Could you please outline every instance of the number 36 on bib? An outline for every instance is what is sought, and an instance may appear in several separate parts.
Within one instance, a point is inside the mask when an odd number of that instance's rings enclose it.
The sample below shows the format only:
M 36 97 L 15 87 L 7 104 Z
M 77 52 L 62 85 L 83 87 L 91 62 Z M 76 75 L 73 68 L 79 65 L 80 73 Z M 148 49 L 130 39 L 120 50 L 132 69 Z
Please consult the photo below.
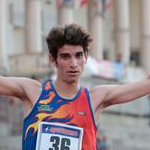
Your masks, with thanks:
M 36 150 L 81 150 L 82 146 L 83 130 L 82 128 L 77 127 L 69 125 L 66 125 L 55 123 L 41 122 L 39 126 L 38 135 L 37 137 Z

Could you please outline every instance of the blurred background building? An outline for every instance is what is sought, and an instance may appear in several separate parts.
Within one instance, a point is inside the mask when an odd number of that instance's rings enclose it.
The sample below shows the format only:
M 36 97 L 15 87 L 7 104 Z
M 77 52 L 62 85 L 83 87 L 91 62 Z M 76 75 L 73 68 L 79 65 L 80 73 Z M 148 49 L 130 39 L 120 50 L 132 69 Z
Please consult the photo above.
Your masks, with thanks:
M 7 76 L 25 76 L 38 79 L 43 79 L 46 75 L 47 77 L 54 71 L 48 60 L 48 52 L 45 40 L 48 33 L 52 27 L 59 25 L 64 25 L 70 23 L 77 23 L 85 28 L 92 36 L 94 40 L 91 46 L 91 51 L 89 60 L 86 67 L 84 75 L 82 80 L 82 84 L 88 87 L 99 84 L 120 84 L 138 80 L 146 76 L 146 74 L 150 69 L 150 13 L 150 0 L 14 0 L 0 0 L 0 74 Z M 107 138 L 108 149 L 113 150 L 119 149 L 122 150 L 150 150 L 149 110 L 150 111 L 149 97 L 145 97 L 129 104 L 123 104 L 118 106 L 114 106 L 104 111 L 101 120 L 100 126 L 98 126 L 99 132 L 98 136 L 101 137 L 102 132 Z M 7 98 L 0 96 L 0 150 L 21 150 L 21 127 L 23 118 L 22 109 L 22 105 L 18 101 L 14 103 L 11 98 Z M 5 99 L 10 99 L 10 101 L 4 100 Z

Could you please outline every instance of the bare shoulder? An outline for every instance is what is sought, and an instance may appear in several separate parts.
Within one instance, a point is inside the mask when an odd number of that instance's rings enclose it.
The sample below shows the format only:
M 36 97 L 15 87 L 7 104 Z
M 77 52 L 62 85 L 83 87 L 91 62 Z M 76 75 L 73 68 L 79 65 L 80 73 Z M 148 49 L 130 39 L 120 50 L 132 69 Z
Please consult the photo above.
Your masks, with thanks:
M 39 81 L 28 78 L 20 78 L 18 82 L 20 82 L 20 85 L 23 90 L 24 94 L 24 96 L 30 99 L 34 96 L 31 95 L 36 95 L 37 94 L 38 96 L 41 90 L 41 83 Z
M 121 86 L 117 85 L 99 85 L 101 86 L 97 86 L 90 89 L 90 95 L 91 101 L 95 107 L 95 108 L 100 107 L 100 106 L 104 108 L 106 104 L 107 100 L 108 99 L 111 94 L 112 96 L 113 91 L 115 90 L 112 90 L 117 88 L 117 89 Z
M 102 85 L 98 86 L 97 86 L 90 88 L 89 92 L 92 106 L 93 106 L 93 109 L 97 109 L 97 107 L 99 107 L 101 105 L 107 94 L 107 90 L 106 86 Z
M 32 88 L 36 88 L 34 89 L 41 87 L 41 83 L 38 81 L 33 79 L 21 77 L 10 77 L 7 79 L 11 81 L 9 82 L 14 81 L 14 83 L 15 83 L 21 88 L 25 90 L 25 89 L 30 88 L 28 89 Z
M 22 92 L 21 93 L 20 99 L 23 103 L 24 109 L 24 113 L 25 115 L 29 113 L 39 98 L 41 94 L 42 88 L 42 86 L 40 82 L 39 81 L 28 78 L 18 78 L 15 80 L 18 80 Z
M 105 107 L 104 108 L 104 103 L 103 103 L 108 93 L 107 86 L 101 85 L 100 86 L 96 86 L 90 89 L 89 91 L 91 102 L 91 104 L 94 115 L 95 120 L 98 120 L 99 116 L 100 116 L 101 112 Z
M 39 87 L 41 87 L 41 83 L 38 81 L 33 79 L 27 78 L 18 78 L 18 82 L 19 81 L 21 86 L 25 87 L 29 87 L 32 86 L 36 88 Z

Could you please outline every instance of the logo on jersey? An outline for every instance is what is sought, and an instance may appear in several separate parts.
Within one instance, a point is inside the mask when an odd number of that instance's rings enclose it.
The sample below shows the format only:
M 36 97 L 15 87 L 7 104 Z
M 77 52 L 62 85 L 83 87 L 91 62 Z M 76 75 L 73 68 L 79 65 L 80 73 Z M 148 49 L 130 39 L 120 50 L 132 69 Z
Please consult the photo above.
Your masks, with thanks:
M 87 114 L 85 112 L 81 111 L 80 111 L 76 113 L 79 115 L 84 116 Z
M 44 112 L 42 111 L 47 112 L 52 112 L 53 110 L 53 108 L 48 105 L 40 105 L 38 108 L 39 113 L 40 112 Z

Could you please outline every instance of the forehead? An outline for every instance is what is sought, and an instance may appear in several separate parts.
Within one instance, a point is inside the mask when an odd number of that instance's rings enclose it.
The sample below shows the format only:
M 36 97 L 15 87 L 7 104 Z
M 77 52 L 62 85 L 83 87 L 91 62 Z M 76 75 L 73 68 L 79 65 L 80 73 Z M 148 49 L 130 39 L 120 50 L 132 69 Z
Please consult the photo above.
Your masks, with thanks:
M 78 46 L 70 45 L 64 45 L 64 46 L 58 49 L 58 54 L 67 53 L 72 54 L 78 52 L 83 52 L 83 47 L 79 45 Z

